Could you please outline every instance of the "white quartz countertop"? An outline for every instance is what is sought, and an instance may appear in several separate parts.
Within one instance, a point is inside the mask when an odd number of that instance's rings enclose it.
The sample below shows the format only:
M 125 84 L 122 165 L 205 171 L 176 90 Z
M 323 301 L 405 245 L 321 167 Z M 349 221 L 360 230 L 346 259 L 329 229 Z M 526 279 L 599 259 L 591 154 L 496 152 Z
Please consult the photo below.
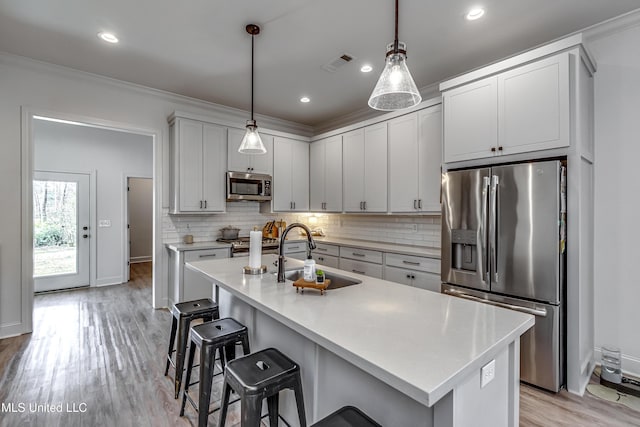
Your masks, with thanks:
M 190 244 L 184 243 L 166 243 L 165 246 L 169 249 L 175 251 L 204 250 L 209 249 L 228 249 L 231 247 L 230 243 L 225 243 L 213 241 L 204 241 L 202 242 L 195 242 Z
M 296 331 L 302 335 L 423 404 L 431 406 L 451 390 L 466 377 L 489 361 L 534 324 L 534 316 L 415 288 L 322 266 L 325 271 L 362 280 L 361 284 L 327 291 L 322 295 L 312 290 L 297 294 L 291 282 L 277 283 L 272 264 L 276 259 L 276 255 L 266 255 L 262 257 L 263 264 L 271 267 L 268 273 L 254 276 L 243 275 L 242 268 L 247 262 L 246 258 L 196 261 L 186 264 L 188 268 L 200 272 L 231 294 Z M 301 267 L 303 263 L 289 258 L 286 269 Z
M 368 249 L 414 256 L 419 256 L 440 259 L 441 255 L 440 248 L 421 246 L 415 246 L 371 241 L 354 239 L 343 238 L 332 236 L 327 236 L 323 237 L 314 237 L 315 241 L 334 245 L 355 247 L 361 249 Z M 286 241 L 306 241 L 306 237 L 302 236 L 292 236 Z

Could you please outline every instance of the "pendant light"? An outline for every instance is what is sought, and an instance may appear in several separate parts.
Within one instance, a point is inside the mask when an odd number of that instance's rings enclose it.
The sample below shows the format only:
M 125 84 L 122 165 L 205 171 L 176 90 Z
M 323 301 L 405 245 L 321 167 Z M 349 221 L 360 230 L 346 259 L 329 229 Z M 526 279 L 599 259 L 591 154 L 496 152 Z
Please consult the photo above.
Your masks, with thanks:
M 256 122 L 254 119 L 254 36 L 260 33 L 260 28 L 256 25 L 250 24 L 246 26 L 246 30 L 251 36 L 252 41 L 251 48 L 251 119 L 246 121 L 246 132 L 238 151 L 243 154 L 265 154 L 267 150 L 266 149 L 257 130 Z
M 371 108 L 378 110 L 391 111 L 412 107 L 420 103 L 422 99 L 420 94 L 406 64 L 406 44 L 398 41 L 398 0 L 395 0 L 395 37 L 394 42 L 388 45 L 386 55 L 385 66 L 369 99 L 368 104 Z

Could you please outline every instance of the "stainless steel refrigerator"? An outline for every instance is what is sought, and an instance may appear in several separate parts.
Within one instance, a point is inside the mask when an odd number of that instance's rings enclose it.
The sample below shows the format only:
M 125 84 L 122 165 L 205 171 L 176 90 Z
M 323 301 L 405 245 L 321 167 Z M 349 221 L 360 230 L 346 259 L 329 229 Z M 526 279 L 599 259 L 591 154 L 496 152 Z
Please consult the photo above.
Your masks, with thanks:
M 520 345 L 521 362 L 520 366 L 521 380 L 552 391 L 558 391 L 564 383 L 565 373 L 564 299 L 565 277 L 566 172 L 562 161 L 522 163 L 448 172 L 443 174 L 442 189 L 442 257 L 441 262 L 442 292 L 535 315 L 535 326 L 521 337 Z

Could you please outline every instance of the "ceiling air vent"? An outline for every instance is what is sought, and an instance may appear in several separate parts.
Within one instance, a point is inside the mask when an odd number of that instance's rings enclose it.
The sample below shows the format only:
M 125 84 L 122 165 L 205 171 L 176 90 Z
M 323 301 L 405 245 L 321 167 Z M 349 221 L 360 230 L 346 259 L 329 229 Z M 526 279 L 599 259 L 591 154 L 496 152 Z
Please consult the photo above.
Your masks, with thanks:
M 322 66 L 323 70 L 333 73 L 337 71 L 337 69 L 350 62 L 356 58 L 354 56 L 347 53 L 343 53 L 343 54 L 331 60 L 327 63 Z

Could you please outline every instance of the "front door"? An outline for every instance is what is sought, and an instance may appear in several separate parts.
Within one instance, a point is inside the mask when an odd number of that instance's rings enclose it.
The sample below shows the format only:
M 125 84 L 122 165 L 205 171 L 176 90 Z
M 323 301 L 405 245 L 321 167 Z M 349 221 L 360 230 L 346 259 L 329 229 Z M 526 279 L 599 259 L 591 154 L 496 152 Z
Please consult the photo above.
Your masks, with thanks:
M 76 173 L 63 173 L 35 171 L 33 185 L 34 292 L 41 292 L 85 286 L 89 285 L 90 246 L 89 241 L 91 235 L 89 227 L 90 211 L 89 188 L 89 175 Z

